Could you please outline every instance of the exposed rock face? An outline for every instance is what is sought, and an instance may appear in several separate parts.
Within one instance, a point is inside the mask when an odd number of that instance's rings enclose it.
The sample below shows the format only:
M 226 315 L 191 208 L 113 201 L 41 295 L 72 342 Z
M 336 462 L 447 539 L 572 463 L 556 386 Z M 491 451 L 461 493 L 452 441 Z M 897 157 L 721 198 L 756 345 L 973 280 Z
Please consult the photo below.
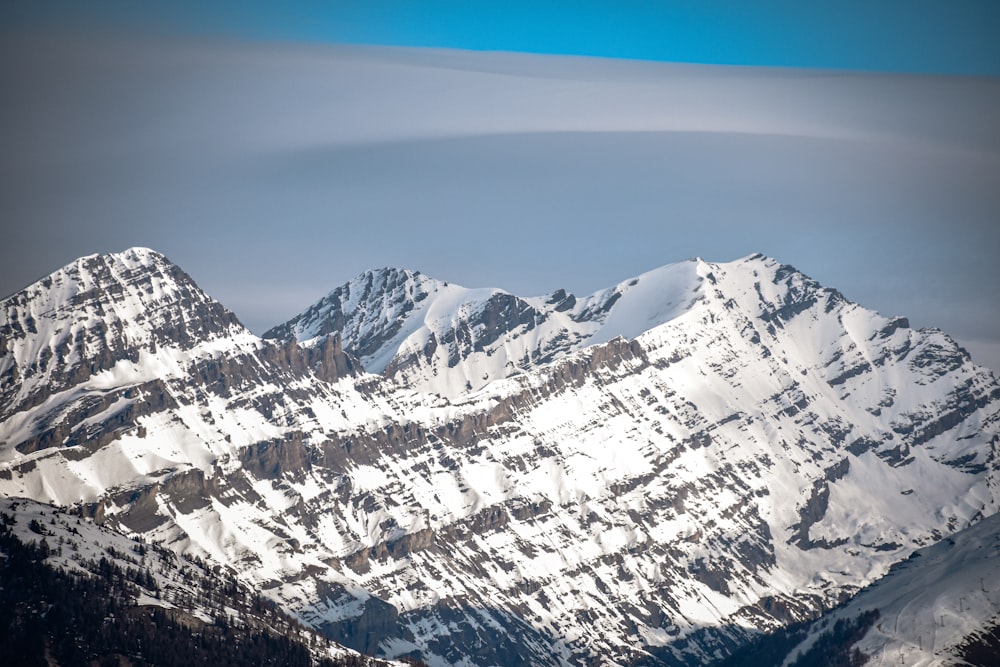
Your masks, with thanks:
M 0 404 L 5 409 L 0 418 L 41 404 L 57 391 L 80 384 L 96 374 L 126 363 L 139 363 L 141 352 L 168 346 L 184 350 L 203 342 L 238 335 L 243 330 L 233 314 L 201 292 L 184 272 L 157 253 L 144 249 L 133 249 L 117 255 L 96 255 L 82 258 L 5 300 L 0 328 L 0 349 L 4 353 L 0 388 Z M 183 303 L 183 311 L 171 307 Z
M 640 282 L 636 279 L 580 300 L 560 289 L 547 298 L 525 299 L 497 289 L 470 290 L 426 277 L 418 272 L 387 269 L 365 273 L 330 293 L 299 316 L 263 334 L 266 339 L 303 342 L 307 347 L 320 344 L 330 336 L 342 336 L 345 351 L 358 357 L 366 370 L 383 375 L 401 386 L 457 397 L 497 380 L 535 368 L 589 344 L 606 342 L 617 336 L 640 334 L 645 328 L 630 322 L 607 321 L 615 303 Z M 689 267 L 671 267 L 680 284 L 695 284 L 700 280 Z M 676 288 L 660 306 L 677 308 L 684 297 Z M 646 282 L 656 282 L 655 272 L 649 273 Z
M 429 291 L 437 289 L 440 283 L 413 271 L 389 269 L 364 273 L 351 282 L 333 291 L 301 315 L 264 333 L 264 338 L 287 340 L 293 338 L 305 341 L 325 338 L 330 334 L 341 334 L 348 343 L 348 350 L 360 357 L 370 357 L 387 341 L 398 335 L 405 321 L 405 315 L 426 299 Z
M 694 261 L 668 266 L 582 299 L 561 292 L 526 299 L 498 290 L 468 290 L 407 271 L 371 271 L 330 294 L 303 314 L 258 340 L 165 259 L 149 250 L 81 260 L 0 304 L 0 492 L 69 505 L 182 551 L 224 563 L 305 621 L 356 648 L 453 664 L 702 664 L 738 648 L 756 633 L 813 617 L 882 575 L 893 561 L 996 512 L 1000 440 L 1000 384 L 944 334 L 866 311 L 793 269 L 758 255 L 725 265 Z
M 331 382 L 360 373 L 360 363 L 342 350 L 338 337 L 329 337 L 322 344 L 303 349 L 292 340 L 280 345 L 259 340 L 244 328 L 232 313 L 203 293 L 185 273 L 155 251 L 138 248 L 117 254 L 82 258 L 4 301 L 0 330 L 0 418 L 10 425 L 22 421 L 17 451 L 26 454 L 49 447 L 83 445 L 96 450 L 128 432 L 145 433 L 138 420 L 191 402 L 185 396 L 194 388 L 227 399 L 247 396 L 267 384 L 284 387 L 300 377 Z M 71 391 L 83 387 L 93 387 L 92 392 Z M 47 409 L 31 412 L 45 403 Z

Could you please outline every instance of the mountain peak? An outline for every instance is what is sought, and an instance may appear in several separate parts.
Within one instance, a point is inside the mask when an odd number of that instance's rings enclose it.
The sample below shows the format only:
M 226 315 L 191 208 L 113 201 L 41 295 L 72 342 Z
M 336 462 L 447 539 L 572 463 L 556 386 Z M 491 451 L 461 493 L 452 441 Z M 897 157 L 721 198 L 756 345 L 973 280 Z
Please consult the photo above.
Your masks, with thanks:
M 760 252 L 730 262 L 712 263 L 699 257 L 664 265 L 581 298 L 561 289 L 539 297 L 520 297 L 499 289 L 470 289 L 430 278 L 414 270 L 386 268 L 365 272 L 336 289 L 295 318 L 266 332 L 264 337 L 312 345 L 331 334 L 342 337 L 344 351 L 357 357 L 367 371 L 388 377 L 406 386 L 455 398 L 473 392 L 498 379 L 507 378 L 591 345 L 604 344 L 618 337 L 633 339 L 696 310 L 711 310 L 715 317 L 759 317 L 774 327 L 784 326 L 799 314 L 818 306 L 824 314 L 852 305 L 835 289 L 826 288 L 805 274 Z M 898 328 L 901 320 L 885 320 L 872 311 L 857 309 L 873 332 Z
M 159 252 L 143 247 L 133 247 L 120 252 L 88 255 L 72 262 L 0 302 L 5 311 L 0 317 L 0 335 L 11 336 L 20 330 L 19 321 L 29 328 L 52 318 L 63 320 L 67 318 L 79 323 L 99 318 L 107 324 L 112 321 L 143 323 L 155 323 L 169 316 L 168 309 L 175 307 L 209 307 L 216 318 L 215 325 L 229 326 L 235 323 L 235 317 L 200 289 L 189 275 Z
M 486 662 L 563 666 L 582 663 L 706 664 L 757 635 L 815 616 L 885 573 L 892 561 L 997 511 L 1000 386 L 940 333 L 914 330 L 849 302 L 790 267 L 758 254 L 727 264 L 692 260 L 662 266 L 582 298 L 562 290 L 526 299 L 498 289 L 468 289 L 398 268 L 362 272 L 273 334 L 275 344 L 218 324 L 219 308 L 158 254 L 138 251 L 83 259 L 32 292 L 2 303 L 0 426 L 0 494 L 79 505 L 81 511 L 227 568 L 303 621 L 362 650 L 447 664 Z M 353 371 L 351 352 L 386 378 L 343 378 L 338 360 Z
M 693 302 L 693 292 L 703 279 L 697 261 L 666 265 L 581 299 L 561 289 L 540 297 L 521 297 L 497 288 L 470 289 L 424 276 L 416 271 L 389 268 L 365 272 L 336 289 L 295 318 L 266 332 L 263 337 L 284 340 L 295 339 L 308 346 L 329 335 L 341 335 L 345 352 L 355 355 L 369 372 L 383 374 L 406 386 L 454 397 L 550 361 L 588 345 L 605 343 L 617 337 L 631 338 L 684 312 Z
M 113 280 L 120 278 L 124 272 L 139 272 L 155 269 L 161 271 L 166 270 L 175 272 L 179 276 L 183 275 L 187 281 L 191 279 L 163 254 L 147 247 L 136 246 L 117 252 L 97 253 L 81 257 L 35 283 L 43 283 L 49 278 L 54 278 L 61 273 L 85 281 L 89 280 L 98 281 L 109 278 Z M 104 273 L 104 268 L 111 269 L 111 273 Z
M 363 272 L 330 292 L 298 316 L 265 332 L 262 337 L 266 339 L 295 340 L 307 345 L 317 342 L 333 332 L 343 337 L 345 348 L 362 357 L 375 349 L 363 342 L 374 336 L 380 338 L 394 335 L 405 313 L 427 297 L 428 293 L 444 287 L 448 284 L 427 277 L 415 270 L 384 267 Z
M 133 262 L 145 264 L 160 263 L 172 263 L 161 253 L 148 247 L 142 246 L 132 246 L 122 251 L 109 253 L 104 253 L 96 256 L 103 256 L 114 261 L 129 262 Z
M 161 254 L 150 249 L 137 247 L 120 252 L 81 257 L 0 302 L 0 395 L 7 408 L 22 400 L 38 401 L 58 389 L 71 386 L 124 360 L 138 361 L 141 351 L 165 347 L 189 349 L 205 341 L 247 333 L 233 313 L 204 293 L 187 274 Z

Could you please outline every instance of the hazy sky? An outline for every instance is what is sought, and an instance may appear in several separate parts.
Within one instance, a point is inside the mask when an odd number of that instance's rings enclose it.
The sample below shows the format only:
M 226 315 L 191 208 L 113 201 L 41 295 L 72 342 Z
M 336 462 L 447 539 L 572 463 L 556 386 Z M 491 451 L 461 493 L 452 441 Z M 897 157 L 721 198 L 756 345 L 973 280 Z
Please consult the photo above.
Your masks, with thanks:
M 979 361 L 1000 369 L 1000 61 L 994 39 L 999 3 L 905 3 L 909 11 L 850 12 L 850 2 L 827 12 L 797 11 L 791 3 L 714 3 L 716 14 L 697 9 L 706 3 L 609 3 L 539 4 L 485 12 L 486 3 L 359 3 L 287 4 L 279 15 L 262 3 L 211 3 L 211 13 L 192 3 L 94 3 L 86 16 L 43 1 L 0 13 L 0 221 L 0 292 L 8 294 L 80 255 L 146 245 L 164 252 L 257 332 L 282 321 L 362 270 L 388 265 L 409 267 L 468 286 L 500 286 L 530 296 L 564 287 L 581 295 L 662 264 L 696 256 L 722 262 L 759 251 L 791 264 L 868 307 L 909 317 L 915 326 L 940 326 L 967 345 Z M 705 66 L 553 55 L 327 44 L 323 41 L 577 53 L 726 63 L 800 65 L 800 69 Z M 806 69 L 817 66 L 866 69 L 868 73 Z

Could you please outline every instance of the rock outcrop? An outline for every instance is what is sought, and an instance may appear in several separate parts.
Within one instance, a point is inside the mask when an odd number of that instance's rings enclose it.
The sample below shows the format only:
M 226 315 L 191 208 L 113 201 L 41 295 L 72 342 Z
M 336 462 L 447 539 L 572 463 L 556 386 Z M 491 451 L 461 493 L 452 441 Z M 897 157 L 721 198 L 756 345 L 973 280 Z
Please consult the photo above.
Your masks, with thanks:
M 696 260 L 664 267 L 590 296 L 516 297 L 500 290 L 468 290 L 407 271 L 372 271 L 333 292 L 303 314 L 258 339 L 160 254 L 139 249 L 80 260 L 0 303 L 0 493 L 60 504 L 173 549 L 233 568 L 242 579 L 311 625 L 356 648 L 441 663 L 512 664 L 700 664 L 724 657 L 766 632 L 815 617 L 886 573 L 891 564 L 996 512 L 999 500 L 1000 384 L 945 335 L 863 309 L 793 269 L 760 255 L 722 265 Z

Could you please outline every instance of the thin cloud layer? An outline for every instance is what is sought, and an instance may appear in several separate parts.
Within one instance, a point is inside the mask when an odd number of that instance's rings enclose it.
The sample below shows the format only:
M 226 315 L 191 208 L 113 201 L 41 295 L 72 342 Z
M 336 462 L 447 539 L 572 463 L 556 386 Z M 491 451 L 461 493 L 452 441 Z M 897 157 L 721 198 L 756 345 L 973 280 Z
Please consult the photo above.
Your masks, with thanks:
M 171 40 L 153 42 L 37 36 L 0 39 L 0 82 L 10 102 L 0 107 L 2 206 L 7 242 L 0 249 L 0 292 L 9 293 L 79 255 L 141 244 L 161 249 L 258 332 L 282 320 L 352 275 L 373 266 L 404 265 L 471 286 L 496 285 L 529 295 L 564 287 L 586 293 L 655 266 L 694 255 L 721 261 L 760 251 L 790 262 L 870 308 L 909 315 L 917 326 L 938 326 L 989 351 L 1000 338 L 1000 291 L 995 259 L 1000 243 L 1000 125 L 1000 81 L 988 79 L 709 67 L 547 56 L 363 47 L 313 47 Z M 1000 369 L 1000 358 L 980 359 Z

